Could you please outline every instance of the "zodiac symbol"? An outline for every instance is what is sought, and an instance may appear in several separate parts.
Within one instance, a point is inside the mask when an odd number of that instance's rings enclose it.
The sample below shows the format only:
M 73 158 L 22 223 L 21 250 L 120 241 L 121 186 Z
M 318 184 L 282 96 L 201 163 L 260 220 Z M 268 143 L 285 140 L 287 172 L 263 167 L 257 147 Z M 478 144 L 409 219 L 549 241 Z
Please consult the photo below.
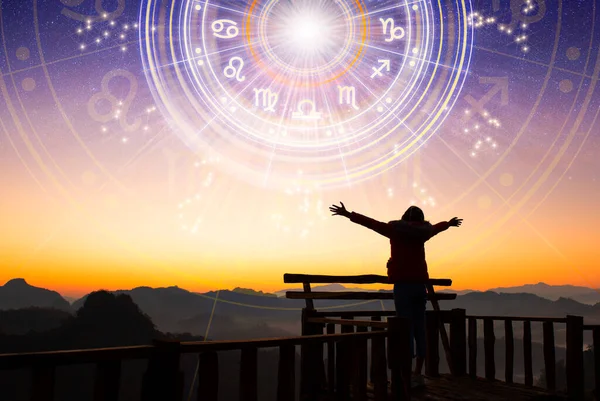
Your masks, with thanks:
M 298 111 L 292 112 L 292 118 L 297 119 L 321 119 L 321 113 L 316 111 L 315 103 L 311 100 L 306 99 L 298 103 L 297 110 Z M 308 114 L 304 114 L 304 109 L 303 107 L 305 104 L 309 106 L 307 111 L 309 111 Z
M 228 39 L 236 37 L 239 33 L 239 29 L 236 22 L 228 19 L 221 19 L 213 22 L 211 26 L 214 36 L 221 38 Z M 218 34 L 224 30 L 225 24 L 232 24 L 226 28 L 226 34 Z
M 511 0 L 512 22 L 508 25 L 513 26 L 517 22 L 521 22 L 526 24 L 530 24 L 541 21 L 545 15 L 546 11 L 546 7 L 545 0 L 536 0 L 538 6 L 536 14 L 532 15 L 528 14 L 524 14 L 524 10 L 523 6 L 531 7 L 526 0 Z
M 395 23 L 392 17 L 387 19 L 379 18 L 380 22 L 382 23 L 382 29 L 385 36 L 387 33 L 387 29 L 389 24 L 391 24 L 391 28 L 389 33 L 390 37 L 385 39 L 386 42 L 390 42 L 396 39 L 402 39 L 405 35 L 405 30 L 401 27 L 395 27 Z
M 339 104 L 343 104 L 344 100 L 344 93 L 345 95 L 345 103 L 350 105 L 356 110 L 360 109 L 359 108 L 355 102 L 355 88 L 354 86 L 348 87 L 350 86 L 345 86 L 343 87 L 338 85 L 339 99 Z
M 240 74 L 242 69 L 244 65 L 244 61 L 241 57 L 236 56 L 234 57 L 230 58 L 228 66 L 224 69 L 224 74 L 227 78 L 231 78 L 235 77 L 237 81 L 241 82 L 245 80 L 245 76 L 240 77 Z M 237 70 L 233 65 L 234 60 L 235 62 L 236 60 L 239 64 L 239 68 Z
M 478 81 L 482 84 L 493 84 L 492 88 L 478 101 L 469 94 L 463 98 L 473 107 L 473 109 L 482 116 L 487 117 L 487 114 L 484 107 L 496 94 L 501 93 L 501 105 L 504 106 L 508 104 L 509 100 L 508 95 L 508 77 L 480 77 Z M 466 123 L 471 117 L 471 113 L 469 113 L 464 120 Z
M 254 88 L 255 98 L 255 105 L 259 107 L 260 97 L 262 93 L 262 106 L 264 107 L 264 111 L 268 111 L 275 112 L 274 107 L 278 100 L 278 94 L 273 92 L 269 89 L 258 89 Z
M 101 84 L 101 91 L 95 94 L 89 99 L 87 107 L 89 115 L 95 120 L 99 122 L 105 123 L 113 119 L 118 119 L 122 128 L 126 131 L 134 131 L 138 129 L 142 120 L 138 117 L 133 124 L 128 124 L 126 115 L 131 103 L 134 98 L 137 91 L 138 84 L 135 76 L 131 72 L 124 70 L 118 69 L 108 72 L 103 78 Z M 129 81 L 130 87 L 126 97 L 123 101 L 119 101 L 115 96 L 111 94 L 108 86 L 110 81 L 117 77 L 124 77 Z M 97 112 L 96 107 L 97 103 L 103 100 L 108 101 L 111 106 L 111 111 L 106 114 L 101 114 Z
M 382 65 L 379 68 L 373 67 L 372 68 L 374 72 L 371 76 L 371 80 L 372 79 L 376 76 L 381 76 L 383 75 L 381 71 L 384 69 L 388 72 L 390 71 L 390 61 L 391 60 L 388 59 L 384 60 L 378 60 L 378 62 Z
M 61 14 L 72 19 L 82 22 L 104 20 L 113 20 L 122 15 L 125 9 L 125 0 L 117 0 L 117 7 L 114 11 L 110 12 L 104 9 L 103 4 L 103 0 L 95 0 L 95 9 L 98 14 L 97 16 L 84 15 L 65 8 L 62 9 Z M 68 7 L 76 7 L 83 3 L 84 0 L 60 0 L 62 4 Z

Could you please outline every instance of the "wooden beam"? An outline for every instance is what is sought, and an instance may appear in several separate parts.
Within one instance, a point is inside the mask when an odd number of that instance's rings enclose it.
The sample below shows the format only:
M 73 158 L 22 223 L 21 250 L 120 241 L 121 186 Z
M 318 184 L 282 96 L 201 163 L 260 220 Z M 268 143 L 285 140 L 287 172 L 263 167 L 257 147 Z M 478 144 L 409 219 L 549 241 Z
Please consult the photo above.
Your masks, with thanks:
M 506 319 L 504 323 L 505 323 L 505 379 L 506 383 L 513 383 L 514 357 L 514 346 L 513 325 L 511 319 Z
M 525 321 L 524 324 L 523 345 L 524 355 L 524 365 L 525 385 L 529 386 L 533 386 L 533 379 L 532 356 L 532 344 L 531 321 Z
M 284 283 L 330 283 L 353 284 L 385 284 L 392 285 L 390 284 L 387 276 L 379 275 L 366 275 L 346 276 L 324 275 L 314 275 L 300 274 L 284 273 Z M 430 279 L 422 283 L 439 286 L 452 286 L 452 279 Z
M 245 347 L 241 349 L 240 370 L 240 374 L 239 381 L 240 379 L 239 397 L 240 401 L 257 401 L 258 398 L 257 393 L 257 347 Z
M 306 300 L 306 305 L 307 309 L 314 310 L 314 303 L 312 298 L 305 298 Z M 304 293 L 310 293 L 312 292 L 310 283 L 303 283 L 303 287 Z
M 313 292 L 289 291 L 286 294 L 286 298 L 291 299 L 331 299 L 354 300 L 394 300 L 393 293 L 389 292 L 351 292 L 353 291 L 345 292 Z M 436 293 L 433 298 L 428 293 L 427 298 L 428 300 L 435 299 L 439 301 L 442 300 L 454 300 L 457 298 L 457 294 L 447 293 Z
M 277 401 L 295 401 L 295 365 L 296 351 L 294 346 L 288 345 L 279 347 L 279 358 L 277 382 Z
M 335 353 L 335 341 L 327 341 L 327 381 L 328 391 L 331 396 L 335 393 L 335 360 L 336 362 Z M 336 330 L 335 324 L 330 323 L 326 325 L 326 333 L 329 335 L 335 334 Z
M 593 327 L 593 336 L 594 358 L 594 373 L 595 371 L 594 377 L 595 389 L 596 395 L 600 394 L 600 326 Z
M 583 349 L 583 317 L 567 315 L 567 346 L 566 355 L 567 385 L 568 395 L 573 399 L 579 400 L 584 398 L 584 372 Z
M 55 379 L 55 366 L 44 364 L 33 365 L 32 374 L 32 383 L 31 401 L 48 401 L 54 399 Z
M 552 391 L 556 391 L 556 364 L 555 349 L 554 328 L 552 322 L 543 322 L 543 343 L 546 384 L 546 388 Z
M 452 353 L 453 370 L 453 374 L 457 376 L 462 376 L 466 374 L 467 368 L 467 339 L 465 309 L 452 309 L 452 313 L 450 327 L 450 345 Z
M 488 380 L 495 380 L 496 367 L 495 366 L 495 344 L 494 321 L 491 319 L 484 319 L 484 346 L 485 368 L 485 378 Z
M 94 386 L 94 401 L 113 401 L 118 400 L 121 380 L 121 361 L 104 361 L 96 364 L 96 368 Z
M 477 324 L 477 320 L 472 317 L 468 317 L 468 336 L 469 358 L 469 376 L 473 378 L 477 378 Z
M 439 328 L 440 320 L 437 315 L 437 311 L 426 311 L 426 348 L 425 371 L 427 376 L 434 377 L 439 376 L 439 364 L 440 360 L 439 345 L 440 334 L 439 333 Z
M 219 373 L 218 352 L 210 351 L 199 354 L 198 369 L 198 380 L 197 401 L 218 401 Z

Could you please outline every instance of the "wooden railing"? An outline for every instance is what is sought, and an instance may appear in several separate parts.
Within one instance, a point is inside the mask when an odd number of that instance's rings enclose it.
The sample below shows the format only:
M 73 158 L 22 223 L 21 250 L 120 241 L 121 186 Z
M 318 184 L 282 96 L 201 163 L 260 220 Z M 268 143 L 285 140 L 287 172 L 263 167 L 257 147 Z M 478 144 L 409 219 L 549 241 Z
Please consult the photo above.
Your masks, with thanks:
M 344 329 L 342 334 L 313 335 L 285 338 L 242 341 L 188 342 L 157 341 L 151 346 L 145 346 L 0 355 L 0 370 L 32 368 L 31 401 L 50 401 L 54 399 L 56 367 L 61 366 L 92 363 L 96 365 L 94 388 L 94 401 L 117 401 L 121 382 L 121 364 L 123 360 L 138 359 L 149 359 L 149 364 L 142 385 L 142 401 L 181 400 L 183 395 L 183 374 L 180 370 L 180 355 L 188 353 L 198 354 L 198 388 L 195 400 L 214 401 L 218 399 L 219 382 L 218 377 L 219 351 L 241 350 L 239 401 L 257 401 L 257 350 L 263 348 L 279 347 L 279 358 L 277 378 L 277 401 L 294 401 L 296 396 L 295 374 L 296 346 L 304 348 L 301 357 L 301 399 L 312 400 L 327 392 L 339 394 L 341 399 L 366 400 L 367 376 L 367 345 L 371 343 L 371 380 L 374 384 L 377 401 L 387 400 L 387 366 L 397 378 L 396 383 L 403 383 L 402 378 L 411 377 L 401 374 L 399 361 L 410 361 L 408 347 L 400 346 L 408 344 L 408 320 L 393 318 L 386 324 L 390 330 L 357 331 Z M 323 344 L 327 344 L 327 376 L 316 367 L 323 366 Z M 397 400 L 407 399 L 402 387 L 392 389 Z M 388 366 L 387 361 L 397 362 Z

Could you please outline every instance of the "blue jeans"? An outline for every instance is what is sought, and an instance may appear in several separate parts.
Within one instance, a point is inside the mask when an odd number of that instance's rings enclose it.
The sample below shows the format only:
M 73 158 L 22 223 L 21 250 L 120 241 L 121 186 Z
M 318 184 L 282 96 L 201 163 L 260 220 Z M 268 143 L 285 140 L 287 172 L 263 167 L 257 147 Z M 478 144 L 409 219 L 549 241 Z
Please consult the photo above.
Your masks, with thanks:
M 410 346 L 411 356 L 415 358 L 414 345 L 416 341 L 416 356 L 425 358 L 426 352 L 425 320 L 426 302 L 426 288 L 424 284 L 395 283 L 393 288 L 394 302 L 397 316 L 411 319 Z

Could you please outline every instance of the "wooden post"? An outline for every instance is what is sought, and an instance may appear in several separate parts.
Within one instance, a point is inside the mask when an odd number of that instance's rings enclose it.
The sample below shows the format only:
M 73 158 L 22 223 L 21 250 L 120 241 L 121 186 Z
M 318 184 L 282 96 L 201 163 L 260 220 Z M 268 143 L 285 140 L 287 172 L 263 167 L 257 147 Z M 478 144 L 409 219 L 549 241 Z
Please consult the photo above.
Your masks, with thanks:
M 31 401 L 50 401 L 54 400 L 55 380 L 55 367 L 51 365 L 39 364 L 32 367 L 32 384 Z
M 291 345 L 281 345 L 279 349 L 278 379 L 277 394 L 277 401 L 295 401 L 295 354 L 296 356 L 295 346 Z
M 473 378 L 477 378 L 477 348 L 478 344 L 477 339 L 477 322 L 476 318 L 470 317 L 468 319 L 468 334 L 469 356 L 469 376 Z
M 348 339 L 339 340 L 336 345 L 336 396 L 339 401 L 346 401 L 349 397 L 349 388 L 350 382 L 348 373 L 348 365 L 350 360 L 350 356 L 349 354 L 351 345 Z M 353 326 L 341 325 L 341 333 L 346 333 L 353 332 Z
M 450 369 L 452 371 L 454 364 L 452 360 L 452 354 L 450 348 L 449 340 L 447 334 L 440 310 L 438 301 L 437 301 L 434 289 L 432 284 L 426 284 L 427 293 L 428 293 L 430 301 L 434 310 L 438 313 L 440 320 L 439 327 L 439 331 L 447 362 Z
M 555 391 L 556 389 L 556 367 L 555 348 L 554 329 L 552 321 L 543 322 L 543 341 L 544 357 L 546 381 L 546 386 L 548 390 Z
M 120 387 L 121 371 L 121 363 L 120 359 L 115 361 L 107 361 L 96 363 L 96 369 L 94 387 L 94 401 L 114 401 L 118 399 Z
M 367 401 L 367 368 L 368 370 L 367 361 L 367 339 L 358 339 L 355 341 L 356 349 L 355 362 L 356 378 L 354 386 L 354 400 L 359 401 Z M 363 333 L 368 332 L 368 326 L 357 326 L 357 333 Z
M 218 353 L 214 351 L 207 352 L 204 352 L 199 355 L 198 368 L 198 382 L 197 401 L 218 401 L 219 375 Z
M 566 359 L 567 381 L 567 392 L 572 399 L 580 400 L 584 398 L 584 375 L 583 352 L 583 317 L 567 315 L 567 351 Z
M 410 401 L 412 360 L 412 355 L 410 355 L 410 320 L 406 318 L 396 317 L 390 317 L 388 320 L 389 327 L 388 348 L 388 365 L 391 370 L 392 394 L 394 401 Z
M 505 379 L 506 383 L 513 383 L 514 354 L 514 341 L 512 319 L 505 319 Z
M 308 299 L 304 300 L 306 301 L 306 309 L 313 310 L 315 309 L 313 299 L 306 298 Z M 308 282 L 304 282 L 303 284 L 303 288 L 304 292 L 309 293 L 311 293 L 311 284 Z
M 371 340 L 371 368 L 370 375 L 374 388 L 374 397 L 375 401 L 387 401 L 388 397 L 387 366 L 385 344 L 385 338 L 378 337 Z M 373 327 L 372 326 L 371 331 L 381 331 L 385 329 Z M 381 317 L 378 316 L 371 319 L 375 321 L 381 321 Z
M 241 349 L 240 369 L 239 376 L 240 388 L 239 397 L 240 401 L 257 401 L 257 348 L 253 346 L 245 347 Z
M 335 391 L 335 359 L 336 361 L 335 352 L 335 343 L 332 339 L 327 342 L 327 361 L 328 359 L 327 368 L 327 380 L 328 392 L 332 395 Z M 326 327 L 327 334 L 335 334 L 335 324 L 329 323 Z
M 466 374 L 466 345 L 467 341 L 466 324 L 466 309 L 452 309 L 450 327 L 450 343 L 452 354 L 452 362 L 454 365 L 451 373 L 455 376 L 462 376 Z
M 495 364 L 495 345 L 494 322 L 491 318 L 484 318 L 484 345 L 485 367 L 485 376 L 487 380 L 495 380 L 495 375 L 496 371 Z
M 533 386 L 533 379 L 532 356 L 532 342 L 531 325 L 531 321 L 524 321 L 524 334 L 523 339 L 524 361 L 524 365 L 525 385 L 529 386 Z
M 433 311 L 426 311 L 426 348 L 425 371 L 426 375 L 430 377 L 439 377 L 439 364 L 440 360 L 439 347 L 439 325 L 440 323 L 439 312 Z
M 169 399 L 177 400 L 182 398 L 183 394 L 183 375 L 180 369 L 180 341 L 154 340 L 154 349 L 148 364 L 148 368 L 144 376 L 141 401 L 163 401 Z
M 595 391 L 597 396 L 600 396 L 600 336 L 600 326 L 593 327 L 593 341 L 594 363 L 594 375 Z
M 304 396 L 313 397 L 324 382 L 324 378 L 325 372 L 323 356 L 323 344 L 301 345 L 301 363 L 300 388 L 301 400 Z M 308 322 L 308 319 L 314 315 L 315 311 L 307 308 L 302 308 L 302 335 L 310 335 L 323 334 L 323 325 Z

